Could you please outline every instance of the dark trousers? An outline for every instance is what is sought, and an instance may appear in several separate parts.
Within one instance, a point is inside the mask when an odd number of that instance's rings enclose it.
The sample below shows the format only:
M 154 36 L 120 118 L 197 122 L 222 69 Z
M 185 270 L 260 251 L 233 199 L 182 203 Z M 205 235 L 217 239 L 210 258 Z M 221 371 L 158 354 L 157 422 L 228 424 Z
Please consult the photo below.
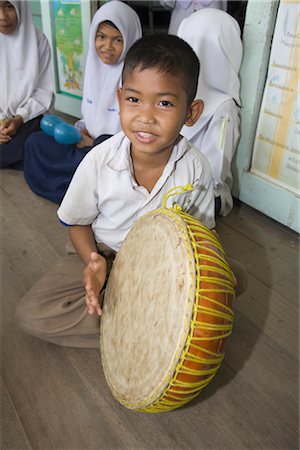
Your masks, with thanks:
M 31 190 L 38 195 L 51 201 L 58 204 L 60 203 L 67 189 L 75 171 L 86 154 L 90 151 L 92 147 L 100 143 L 110 137 L 110 135 L 102 135 L 94 140 L 93 146 L 88 146 L 81 148 L 77 148 L 76 145 L 66 145 L 59 143 L 52 137 L 41 131 L 31 135 L 27 140 L 25 144 L 24 167 L 24 177 Z
M 2 169 L 7 168 L 19 170 L 23 170 L 24 148 L 24 144 L 27 138 L 34 132 L 40 130 L 40 126 L 39 126 L 42 115 L 27 122 L 20 127 L 17 132 L 12 138 L 10 142 L 4 144 L 0 144 L 0 168 Z

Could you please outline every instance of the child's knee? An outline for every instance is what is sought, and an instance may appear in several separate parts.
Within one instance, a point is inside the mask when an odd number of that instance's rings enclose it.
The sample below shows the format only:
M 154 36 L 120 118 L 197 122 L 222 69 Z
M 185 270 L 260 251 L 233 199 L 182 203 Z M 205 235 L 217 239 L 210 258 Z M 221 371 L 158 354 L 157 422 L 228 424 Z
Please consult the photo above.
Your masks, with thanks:
M 27 307 L 26 303 L 22 300 L 21 300 L 17 306 L 16 308 L 15 315 L 16 322 L 19 327 L 20 328 L 24 331 L 31 334 L 33 333 L 30 331 L 34 329 L 34 324 L 35 320 L 33 315 Z
M 16 308 L 15 314 L 15 318 L 16 322 L 20 329 L 27 333 L 35 336 L 39 336 L 42 332 L 41 319 L 36 312 L 26 297 L 26 295 L 19 303 Z

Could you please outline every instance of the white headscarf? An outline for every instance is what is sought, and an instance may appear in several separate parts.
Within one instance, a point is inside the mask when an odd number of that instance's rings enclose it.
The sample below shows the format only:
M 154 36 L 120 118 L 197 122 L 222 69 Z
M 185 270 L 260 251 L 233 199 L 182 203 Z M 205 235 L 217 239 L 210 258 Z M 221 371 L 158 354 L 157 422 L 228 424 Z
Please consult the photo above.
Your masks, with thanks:
M 18 23 L 16 28 L 13 33 L 7 35 L 0 33 L 0 85 L 0 108 L 2 117 L 12 117 L 16 115 L 18 107 L 25 104 L 30 97 L 37 86 L 39 79 L 40 72 L 39 63 L 39 51 L 36 30 L 33 23 L 28 1 L 16 1 L 10 0 L 16 11 L 18 19 Z M 53 94 L 49 91 L 49 105 Z
M 215 112 L 223 103 L 229 99 L 234 99 L 237 104 L 240 105 L 239 91 L 240 90 L 239 71 L 242 59 L 242 42 L 240 36 L 240 29 L 236 20 L 226 12 L 217 9 L 207 8 L 196 12 L 182 21 L 178 31 L 178 36 L 188 42 L 197 55 L 200 61 L 200 73 L 196 98 L 204 100 L 204 110 L 198 121 L 191 127 L 184 126 L 182 132 L 188 139 L 192 139 L 209 121 Z
M 126 4 L 117 0 L 112 0 L 102 6 L 96 13 L 93 18 L 90 31 L 88 52 L 85 71 L 82 107 L 81 109 L 86 128 L 91 136 L 95 138 L 102 134 L 115 134 L 121 130 L 118 112 L 119 110 L 116 94 L 116 89 L 120 86 L 121 80 L 121 76 L 125 55 L 133 43 L 142 36 L 141 24 L 138 16 L 134 10 Z M 117 63 L 113 65 L 104 64 L 97 54 L 95 47 L 95 38 L 98 27 L 100 23 L 107 20 L 111 21 L 119 30 L 122 35 L 124 44 L 122 53 Z
M 172 9 L 170 21 L 169 25 L 168 34 L 177 34 L 180 25 L 183 19 L 189 16 L 194 12 L 200 10 L 204 8 L 216 8 L 221 9 L 225 11 L 227 10 L 227 0 L 161 0 L 160 2 L 164 7 L 168 7 Z
M 220 0 L 217 2 L 214 0 L 177 0 L 177 3 L 184 9 L 188 9 L 192 4 L 193 6 L 193 10 L 196 11 L 206 7 L 215 7 L 223 9 L 227 7 L 227 1 L 225 0 Z M 211 5 L 218 2 L 218 6 L 213 6 Z

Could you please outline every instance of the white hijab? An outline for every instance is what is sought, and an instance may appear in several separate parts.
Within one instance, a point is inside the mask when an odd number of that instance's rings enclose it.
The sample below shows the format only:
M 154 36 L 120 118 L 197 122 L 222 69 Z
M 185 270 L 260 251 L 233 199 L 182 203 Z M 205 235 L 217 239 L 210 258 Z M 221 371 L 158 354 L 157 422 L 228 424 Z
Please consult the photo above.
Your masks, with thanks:
M 0 33 L 0 84 L 0 109 L 4 117 L 14 117 L 19 106 L 24 104 L 30 98 L 38 83 L 39 77 L 39 56 L 37 36 L 28 2 L 26 1 L 16 1 L 10 0 L 16 11 L 18 19 L 18 23 L 14 32 L 8 35 Z
M 188 42 L 197 55 L 200 61 L 200 73 L 196 98 L 204 100 L 204 110 L 198 121 L 191 127 L 184 126 L 182 132 L 188 139 L 192 139 L 200 130 L 206 126 L 216 111 L 223 103 L 229 99 L 234 99 L 237 104 L 240 105 L 239 91 L 240 91 L 239 71 L 242 59 L 242 42 L 240 36 L 240 29 L 236 20 L 226 12 L 217 9 L 207 8 L 196 12 L 182 21 L 178 31 L 178 36 Z
M 177 3 L 184 9 L 188 9 L 192 4 L 193 6 L 193 10 L 195 11 L 208 7 L 212 7 L 211 5 L 214 3 L 218 3 L 218 6 L 215 6 L 224 10 L 227 8 L 227 1 L 225 0 L 219 0 L 219 3 L 214 0 L 177 0 Z
M 141 24 L 138 16 L 134 10 L 126 4 L 117 0 L 112 0 L 99 8 L 93 18 L 90 31 L 89 42 L 89 47 L 86 64 L 84 82 L 83 97 L 81 109 L 86 128 L 91 136 L 95 138 L 103 134 L 114 134 L 120 131 L 121 127 L 118 114 L 119 110 L 116 94 L 116 89 L 120 86 L 121 80 L 121 76 L 125 55 L 133 43 L 142 36 Z M 106 20 L 111 21 L 119 30 L 122 35 L 124 44 L 122 53 L 117 63 L 113 65 L 108 65 L 102 62 L 97 53 L 95 47 L 95 37 L 99 24 Z

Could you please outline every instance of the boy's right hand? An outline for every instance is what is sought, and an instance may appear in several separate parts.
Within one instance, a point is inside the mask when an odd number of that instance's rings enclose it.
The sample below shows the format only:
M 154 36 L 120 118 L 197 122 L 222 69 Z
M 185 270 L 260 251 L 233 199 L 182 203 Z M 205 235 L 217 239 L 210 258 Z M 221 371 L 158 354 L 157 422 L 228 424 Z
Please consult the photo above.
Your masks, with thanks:
M 83 271 L 83 281 L 85 289 L 85 297 L 89 315 L 90 314 L 98 314 L 99 316 L 103 313 L 99 304 L 99 295 L 102 288 L 105 282 L 106 278 L 106 262 L 104 258 L 96 252 L 92 252 L 90 256 L 90 260 Z

